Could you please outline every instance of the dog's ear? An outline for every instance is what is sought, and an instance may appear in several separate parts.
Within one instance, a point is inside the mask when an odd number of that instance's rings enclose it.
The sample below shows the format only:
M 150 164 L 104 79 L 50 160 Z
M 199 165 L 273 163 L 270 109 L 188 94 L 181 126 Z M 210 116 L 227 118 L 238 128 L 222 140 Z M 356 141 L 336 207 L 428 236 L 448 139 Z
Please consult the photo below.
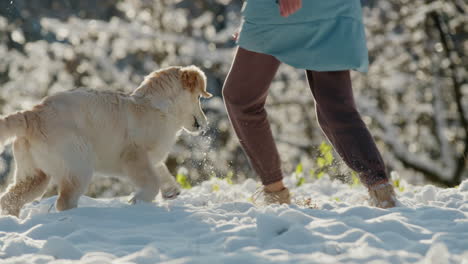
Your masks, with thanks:
M 185 67 L 181 68 L 180 73 L 180 77 L 183 87 L 193 93 L 201 93 L 205 92 L 206 94 L 206 77 L 204 73 L 197 67 L 192 65 L 192 66 Z

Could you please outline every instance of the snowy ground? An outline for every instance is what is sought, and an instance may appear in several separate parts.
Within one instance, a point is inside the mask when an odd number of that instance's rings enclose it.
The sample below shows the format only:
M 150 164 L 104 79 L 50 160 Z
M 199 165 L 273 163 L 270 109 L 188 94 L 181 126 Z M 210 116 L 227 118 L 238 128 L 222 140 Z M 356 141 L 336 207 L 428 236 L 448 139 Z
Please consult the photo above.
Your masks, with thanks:
M 126 203 L 127 197 L 111 199 L 93 199 L 83 196 L 78 209 L 58 213 L 50 209 L 55 200 L 55 196 L 29 205 L 22 211 L 21 219 L 0 216 L 0 263 L 214 263 L 448 263 L 468 263 L 468 180 L 455 189 L 440 189 L 433 186 L 414 187 L 402 184 L 404 191 L 399 193 L 401 206 L 390 210 L 372 208 L 367 205 L 365 189 L 361 186 L 351 186 L 323 179 L 291 189 L 300 204 L 310 198 L 317 208 L 313 209 L 303 205 L 256 207 L 249 202 L 249 197 L 257 188 L 257 182 L 248 180 L 242 184 L 231 185 L 222 180 L 213 179 L 189 190 L 185 190 L 178 199 L 167 202 L 157 199 L 155 203 L 131 205 Z M 295 186 L 295 178 L 286 179 L 289 186 Z

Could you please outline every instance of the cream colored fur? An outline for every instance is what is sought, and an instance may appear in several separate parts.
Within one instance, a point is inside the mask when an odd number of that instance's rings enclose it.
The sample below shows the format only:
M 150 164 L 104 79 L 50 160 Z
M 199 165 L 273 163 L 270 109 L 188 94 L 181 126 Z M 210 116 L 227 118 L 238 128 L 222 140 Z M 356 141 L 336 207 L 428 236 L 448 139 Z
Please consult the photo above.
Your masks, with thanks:
M 207 120 L 200 106 L 199 97 L 211 97 L 206 91 L 206 77 L 197 67 L 173 67 L 154 72 L 147 76 L 141 85 L 132 94 L 124 94 L 107 91 L 103 92 L 83 89 L 78 89 L 56 94 L 45 99 L 31 110 L 16 113 L 0 119 L 0 143 L 14 138 L 13 149 L 16 162 L 15 180 L 0 198 L 0 204 L 3 214 L 18 215 L 23 205 L 41 196 L 50 182 L 57 183 L 59 193 L 55 207 L 60 211 L 76 207 L 79 197 L 85 192 L 94 172 L 118 176 L 128 176 L 137 189 L 132 201 L 152 201 L 161 189 L 164 198 L 174 198 L 179 192 L 179 187 L 164 164 L 165 159 L 176 140 L 177 134 L 182 128 L 193 134 L 207 125 Z

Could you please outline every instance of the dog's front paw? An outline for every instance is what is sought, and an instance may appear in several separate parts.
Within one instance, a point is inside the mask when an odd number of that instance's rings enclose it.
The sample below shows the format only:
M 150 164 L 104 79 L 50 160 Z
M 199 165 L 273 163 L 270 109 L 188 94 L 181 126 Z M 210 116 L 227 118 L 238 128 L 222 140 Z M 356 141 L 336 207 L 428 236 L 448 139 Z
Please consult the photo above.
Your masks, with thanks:
M 177 186 L 170 186 L 170 187 L 162 189 L 161 193 L 163 198 L 167 200 L 176 199 L 181 192 L 179 187 Z

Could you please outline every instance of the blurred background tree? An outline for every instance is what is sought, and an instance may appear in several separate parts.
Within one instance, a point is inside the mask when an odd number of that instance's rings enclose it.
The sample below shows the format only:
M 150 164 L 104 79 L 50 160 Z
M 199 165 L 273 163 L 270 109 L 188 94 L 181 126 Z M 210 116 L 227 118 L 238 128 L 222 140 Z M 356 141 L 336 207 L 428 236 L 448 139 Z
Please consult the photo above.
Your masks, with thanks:
M 242 0 L 36 0 L 5 0 L 0 2 L 0 113 L 4 114 L 30 107 L 45 96 L 61 91 L 82 87 L 129 92 L 135 88 L 146 74 L 163 66 L 196 64 L 208 75 L 208 90 L 217 96 L 203 103 L 211 123 L 210 128 L 204 137 L 192 137 L 184 135 L 175 147 L 167 162 L 170 169 L 175 175 L 179 168 L 187 168 L 189 178 L 192 184 L 213 176 L 234 175 L 234 181 L 255 176 L 230 126 L 221 98 L 221 88 L 232 61 L 235 44 L 230 37 L 240 25 Z M 409 181 L 415 183 L 432 182 L 446 186 L 454 186 L 468 176 L 468 91 L 467 72 L 468 28 L 467 3 L 463 0 L 392 0 L 386 1 L 369 0 L 363 1 L 371 63 L 369 74 L 353 74 L 355 96 L 364 119 L 375 137 L 390 170 L 395 170 Z M 282 158 L 285 174 L 291 174 L 299 163 L 303 171 L 315 171 L 319 165 L 316 159 L 320 156 L 319 145 L 325 139 L 317 125 L 312 96 L 306 84 L 303 72 L 283 64 L 272 85 L 268 105 L 272 126 Z M 97 178 L 87 194 L 94 196 L 110 196 L 126 194 L 131 191 L 127 183 L 118 179 Z M 329 176 L 349 179 L 350 171 L 336 158 Z M 11 152 L 3 152 L 3 176 L 11 172 Z
M 468 48 L 468 28 L 467 1 L 448 1 L 422 0 L 408 1 L 370 1 L 366 11 L 370 53 L 372 64 L 371 71 L 356 84 L 360 92 L 359 100 L 362 111 L 370 117 L 370 122 L 378 128 L 373 130 L 376 137 L 383 141 L 387 158 L 391 167 L 400 169 L 409 168 L 426 179 L 445 186 L 454 186 L 459 184 L 462 178 L 468 177 L 468 71 L 468 59 L 466 55 Z

